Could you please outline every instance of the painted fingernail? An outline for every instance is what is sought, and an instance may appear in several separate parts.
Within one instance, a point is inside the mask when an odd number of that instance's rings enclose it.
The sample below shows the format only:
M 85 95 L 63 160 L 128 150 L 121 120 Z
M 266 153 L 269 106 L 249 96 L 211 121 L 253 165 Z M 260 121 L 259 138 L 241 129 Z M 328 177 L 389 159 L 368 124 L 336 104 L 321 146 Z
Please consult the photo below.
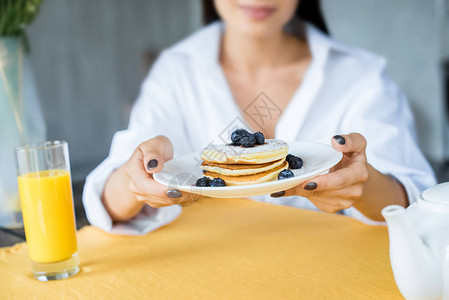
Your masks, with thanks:
M 341 145 L 344 145 L 345 143 L 345 138 L 340 135 L 336 135 L 333 137 L 336 142 Z
M 158 163 L 159 162 L 155 159 L 151 159 L 147 164 L 147 169 L 150 170 L 151 170 L 157 167 Z
M 178 198 L 182 197 L 182 193 L 178 190 L 168 190 L 167 189 L 166 194 L 169 198 Z
M 317 184 L 313 182 L 311 182 L 307 184 L 304 186 L 305 191 L 306 190 L 315 190 L 317 188 Z
M 270 196 L 274 198 L 276 198 L 284 196 L 286 193 L 285 191 L 281 191 L 273 193 L 270 195 Z

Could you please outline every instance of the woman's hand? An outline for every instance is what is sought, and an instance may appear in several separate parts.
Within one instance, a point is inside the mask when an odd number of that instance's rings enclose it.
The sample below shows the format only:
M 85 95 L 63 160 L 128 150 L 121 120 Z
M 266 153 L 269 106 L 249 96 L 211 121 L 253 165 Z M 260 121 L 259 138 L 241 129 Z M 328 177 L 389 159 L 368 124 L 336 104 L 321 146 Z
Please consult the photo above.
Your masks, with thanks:
M 365 138 L 361 134 L 354 133 L 344 136 L 337 135 L 332 140 L 332 145 L 335 150 L 343 153 L 343 158 L 337 165 L 332 168 L 328 174 L 318 176 L 292 189 L 286 191 L 286 196 L 295 195 L 306 197 L 312 202 L 321 210 L 328 212 L 334 212 L 351 207 L 357 201 L 362 197 L 364 184 L 368 179 L 368 167 L 365 154 L 366 142 Z
M 283 192 L 272 194 L 273 197 L 298 195 L 307 198 L 320 210 L 333 213 L 354 206 L 367 216 L 375 220 L 382 220 L 381 209 L 389 204 L 398 204 L 406 206 L 408 201 L 405 191 L 402 185 L 388 176 L 376 171 L 372 166 L 368 164 L 365 153 L 366 145 L 366 141 L 364 137 L 357 133 L 352 133 L 348 135 L 338 135 L 333 137 L 332 141 L 332 145 L 335 150 L 343 153 L 343 159 L 326 174 L 318 176 L 296 187 Z
M 193 194 L 183 193 L 177 190 L 171 190 L 155 181 L 152 175 L 162 170 L 164 163 L 173 158 L 173 146 L 167 137 L 163 136 L 158 136 L 140 144 L 133 153 L 127 162 L 113 173 L 112 173 L 105 186 L 103 197 L 103 202 L 105 207 L 113 220 L 126 220 L 137 214 L 142 208 L 144 204 L 157 208 L 177 204 L 181 204 L 194 201 Z

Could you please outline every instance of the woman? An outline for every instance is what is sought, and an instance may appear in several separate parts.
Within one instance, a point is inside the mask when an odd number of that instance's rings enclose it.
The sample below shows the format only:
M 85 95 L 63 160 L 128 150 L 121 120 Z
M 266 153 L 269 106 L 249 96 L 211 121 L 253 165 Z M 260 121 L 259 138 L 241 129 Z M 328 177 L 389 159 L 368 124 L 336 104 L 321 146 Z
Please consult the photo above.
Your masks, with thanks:
M 219 135 L 236 122 L 244 121 L 253 131 L 262 131 L 266 137 L 287 140 L 308 140 L 328 143 L 330 139 L 334 149 L 343 153 L 343 160 L 327 174 L 316 177 L 290 190 L 258 198 L 262 201 L 330 212 L 339 211 L 367 223 L 382 221 L 381 209 L 390 204 L 408 206 L 421 190 L 436 183 L 431 170 L 416 144 L 412 115 L 405 97 L 385 73 L 385 60 L 362 50 L 349 47 L 330 38 L 319 10 L 318 2 L 311 0 L 278 0 L 274 1 L 238 0 L 214 0 L 215 9 L 210 1 L 204 1 L 205 15 L 209 20 L 220 17 L 223 21 L 217 21 L 163 52 L 143 84 L 140 96 L 133 109 L 128 130 L 115 133 L 109 157 L 87 177 L 84 195 L 84 202 L 90 222 L 104 230 L 118 233 L 143 234 L 176 219 L 182 208 L 172 203 L 183 204 L 192 198 L 175 190 L 170 190 L 154 181 L 151 174 L 159 172 L 166 161 L 177 155 L 195 151 L 199 152 L 210 142 L 222 143 Z M 267 111 L 263 120 L 256 118 L 251 110 L 263 102 Z

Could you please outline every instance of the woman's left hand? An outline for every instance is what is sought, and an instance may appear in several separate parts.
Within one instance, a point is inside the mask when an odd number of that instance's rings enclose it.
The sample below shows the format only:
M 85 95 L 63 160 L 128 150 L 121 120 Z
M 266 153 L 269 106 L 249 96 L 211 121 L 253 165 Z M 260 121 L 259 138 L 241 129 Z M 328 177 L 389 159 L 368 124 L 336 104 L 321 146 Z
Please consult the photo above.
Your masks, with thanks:
M 296 195 L 305 197 L 311 201 L 316 207 L 323 211 L 330 212 L 336 212 L 342 209 L 346 209 L 352 206 L 362 198 L 364 188 L 369 176 L 369 166 L 365 155 L 366 143 L 366 139 L 361 135 L 357 133 L 352 133 L 348 135 L 337 135 L 332 138 L 332 147 L 336 150 L 343 153 L 343 158 L 337 165 L 330 169 L 329 173 L 318 176 L 294 188 L 285 191 L 285 195 L 283 192 L 272 194 L 273 197 L 286 196 L 292 196 Z

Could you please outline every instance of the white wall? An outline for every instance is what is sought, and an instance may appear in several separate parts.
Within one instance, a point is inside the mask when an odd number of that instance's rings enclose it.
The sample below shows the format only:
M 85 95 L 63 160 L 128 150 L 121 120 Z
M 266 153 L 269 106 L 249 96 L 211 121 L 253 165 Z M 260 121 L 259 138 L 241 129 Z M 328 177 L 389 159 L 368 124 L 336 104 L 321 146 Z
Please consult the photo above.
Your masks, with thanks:
M 32 61 L 48 128 L 48 139 L 66 139 L 69 144 L 73 175 L 75 179 L 81 178 L 107 155 L 113 133 L 127 126 L 129 110 L 139 91 L 140 84 L 144 75 L 144 65 L 142 54 L 149 49 L 161 50 L 182 38 L 200 26 L 200 6 L 197 0 L 182 1 L 174 0 L 129 0 L 125 1 L 113 0 L 45 0 L 42 5 L 41 13 L 30 28 L 29 33 L 32 49 Z
M 447 156 L 443 143 L 444 120 L 442 90 L 439 60 L 439 49 L 436 16 L 434 1 L 410 0 L 322 0 L 322 7 L 333 36 L 350 44 L 364 48 L 385 56 L 388 60 L 388 68 L 391 75 L 405 92 L 410 100 L 415 116 L 420 145 L 426 155 L 433 161 L 440 161 Z

